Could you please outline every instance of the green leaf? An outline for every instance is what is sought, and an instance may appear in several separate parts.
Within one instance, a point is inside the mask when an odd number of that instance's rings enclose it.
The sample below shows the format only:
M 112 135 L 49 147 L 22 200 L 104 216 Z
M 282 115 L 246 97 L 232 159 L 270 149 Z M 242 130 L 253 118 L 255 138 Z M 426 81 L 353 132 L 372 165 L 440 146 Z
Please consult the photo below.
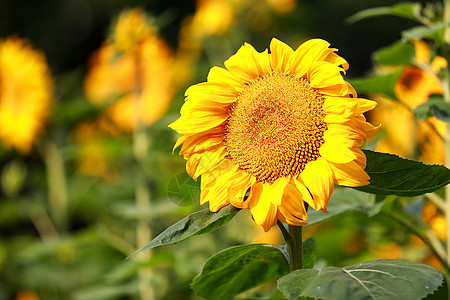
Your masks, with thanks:
M 428 100 L 427 102 L 421 104 L 415 108 L 413 110 L 413 114 L 414 112 L 416 118 L 422 119 L 426 119 L 434 115 L 432 109 L 433 105 L 439 105 L 444 102 L 444 100 L 443 95 L 431 95 Z
M 418 21 L 422 20 L 421 19 L 421 11 L 422 7 L 420 3 L 412 2 L 402 2 L 389 7 L 379 7 L 366 9 L 358 12 L 346 19 L 347 23 L 352 23 L 368 18 L 380 16 L 384 16 L 389 15 L 402 17 Z
M 208 299 L 228 299 L 240 293 L 270 280 L 276 279 L 288 273 L 290 268 L 285 255 L 280 248 L 273 245 L 265 244 L 253 244 L 233 247 L 220 252 L 210 258 L 205 264 L 201 274 L 196 277 L 192 283 L 192 287 L 198 295 Z
M 445 23 L 439 23 L 431 26 L 417 26 L 407 30 L 403 31 L 402 32 L 402 36 L 405 38 L 410 40 L 415 39 L 422 39 L 429 38 L 438 42 L 442 41 L 446 25 Z
M 434 191 L 446 185 L 450 182 L 450 170 L 442 165 L 427 165 L 420 162 L 401 158 L 396 155 L 385 153 L 376 152 L 368 150 L 363 150 L 367 158 L 367 164 L 365 170 L 370 177 L 370 184 L 365 186 L 355 188 L 355 189 L 369 193 L 381 195 L 416 196 Z
M 387 65 L 391 66 L 411 64 L 414 60 L 415 56 L 415 51 L 414 47 L 411 43 L 404 41 L 399 41 L 389 46 L 384 48 L 383 48 L 374 53 L 374 61 L 379 65 Z
M 312 297 L 318 299 L 348 300 L 371 299 L 420 299 L 431 293 L 435 290 L 442 284 L 443 278 L 442 274 L 437 270 L 427 265 L 398 260 L 375 260 L 343 268 L 333 267 L 328 267 L 321 269 L 305 269 L 295 271 L 285 276 L 278 281 L 278 287 L 289 300 L 304 296 Z
M 327 207 L 328 213 L 323 213 L 319 211 L 312 210 L 312 209 L 308 211 L 308 224 L 307 226 L 318 223 L 333 217 L 340 214 L 350 211 L 361 211 L 364 213 L 368 214 L 373 206 L 375 205 L 375 196 L 373 195 L 358 191 L 354 189 L 346 188 L 336 188 L 331 196 L 329 204 Z
M 141 251 L 164 245 L 172 244 L 193 236 L 214 231 L 228 223 L 236 214 L 239 210 L 230 205 L 226 207 L 222 208 L 219 212 L 215 213 L 210 212 L 209 209 L 202 210 L 194 213 L 186 217 L 169 227 L 150 242 L 149 243 L 132 254 L 133 255 Z
M 433 104 L 432 103 L 431 110 L 433 115 L 437 118 L 441 120 L 446 122 L 450 122 L 450 103 L 446 102 L 437 102 Z
M 376 75 L 372 77 L 365 78 L 361 78 L 349 80 L 353 87 L 360 93 L 378 93 L 383 94 L 387 96 L 392 99 L 396 99 L 394 91 L 394 87 L 401 75 L 403 70 L 401 67 L 400 69 L 395 72 L 381 75 Z
M 303 267 L 306 269 L 313 268 L 317 259 L 317 244 L 314 238 L 311 237 L 303 241 Z

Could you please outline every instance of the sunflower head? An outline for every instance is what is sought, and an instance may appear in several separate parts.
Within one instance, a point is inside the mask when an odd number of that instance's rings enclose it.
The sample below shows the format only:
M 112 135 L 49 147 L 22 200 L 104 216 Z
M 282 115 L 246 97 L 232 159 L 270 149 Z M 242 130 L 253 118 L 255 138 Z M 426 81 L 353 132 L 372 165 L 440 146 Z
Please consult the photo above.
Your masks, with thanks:
M 114 27 L 113 32 L 113 39 L 115 46 L 118 50 L 126 53 L 130 53 L 136 50 L 139 44 L 145 40 L 149 36 L 154 34 L 154 29 L 150 26 L 150 22 L 142 9 L 138 8 L 134 8 L 132 9 L 121 13 Z
M 107 41 L 92 56 L 90 69 L 85 79 L 84 86 L 88 100 L 95 105 L 107 105 L 106 114 L 120 129 L 131 132 L 139 125 L 150 126 L 161 118 L 168 108 L 177 87 L 174 74 L 174 58 L 171 50 L 165 41 L 157 35 L 156 29 L 148 31 L 139 29 L 139 26 L 145 26 L 141 10 L 134 9 L 119 18 L 116 28 L 124 27 L 122 33 L 116 36 L 116 42 Z M 128 35 L 125 30 L 137 31 Z M 119 42 L 122 36 L 124 38 L 123 43 Z M 128 50 L 124 50 L 127 44 Z
M 348 63 L 335 53 L 337 49 L 329 48 L 329 43 L 320 39 L 309 40 L 294 50 L 277 39 L 273 39 L 270 45 L 270 51 L 258 52 L 249 44 L 244 44 L 225 64 L 226 69 L 217 67 L 211 68 L 207 81 L 190 87 L 186 92 L 186 101 L 181 110 L 181 117 L 169 126 L 181 134 L 174 148 L 182 145 L 180 153 L 185 156 L 187 172 L 196 180 L 201 174 L 201 204 L 208 202 L 213 212 L 230 203 L 236 207 L 250 209 L 255 222 L 267 231 L 276 223 L 277 219 L 292 225 L 303 225 L 307 223 L 306 203 L 314 209 L 325 211 L 335 184 L 350 186 L 360 186 L 368 184 L 369 177 L 364 171 L 366 158 L 359 148 L 367 137 L 374 133 L 377 128 L 366 122 L 363 113 L 375 107 L 376 102 L 358 98 L 354 89 L 342 78 L 348 68 Z
M 34 49 L 28 41 L 20 38 L 8 38 L 6 39 L 0 39 L 0 141 L 7 147 L 13 147 L 23 154 L 30 152 L 33 144 L 37 139 L 43 128 L 48 116 L 52 100 L 53 86 L 51 75 L 45 56 L 41 51 Z

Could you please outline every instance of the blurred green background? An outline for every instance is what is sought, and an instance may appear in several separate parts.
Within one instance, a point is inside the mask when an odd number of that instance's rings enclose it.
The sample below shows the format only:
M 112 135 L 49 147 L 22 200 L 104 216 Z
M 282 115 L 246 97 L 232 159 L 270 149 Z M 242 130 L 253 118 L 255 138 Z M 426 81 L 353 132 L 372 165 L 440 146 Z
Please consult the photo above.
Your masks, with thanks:
M 208 30 L 209 21 L 222 16 L 223 11 L 215 11 L 212 19 L 205 19 L 203 28 L 186 29 L 191 19 L 207 1 L 46 0 L 2 0 L 0 4 L 0 39 L 14 36 L 27 39 L 45 54 L 53 79 L 53 105 L 48 108 L 49 118 L 31 151 L 24 153 L 0 144 L 0 299 L 34 300 L 39 299 L 197 299 L 188 286 L 209 256 L 229 246 L 254 242 L 283 243 L 276 227 L 266 234 L 254 225 L 248 212 L 242 212 L 225 227 L 213 233 L 195 237 L 177 244 L 127 257 L 169 226 L 199 208 L 199 183 L 186 176 L 183 157 L 171 153 L 177 137 L 167 126 L 178 117 L 185 89 L 192 84 L 205 81 L 209 67 L 221 65 L 245 42 L 250 42 L 259 52 L 267 48 L 273 36 L 295 47 L 308 38 L 318 37 L 329 41 L 350 64 L 348 78 L 365 76 L 372 68 L 371 56 L 374 51 L 399 39 L 401 31 L 415 25 L 412 21 L 391 17 L 372 18 L 353 24 L 346 24 L 345 19 L 363 8 L 390 5 L 399 1 L 377 0 L 372 1 L 340 0 L 305 1 L 245 0 L 216 1 L 232 8 L 230 20 L 217 30 Z M 93 67 L 93 53 L 111 37 L 112 27 L 122 10 L 139 6 L 150 16 L 161 40 L 165 41 L 175 63 L 170 103 L 166 112 L 141 130 L 125 130 L 109 125 L 99 131 L 97 126 L 109 103 L 99 105 L 90 100 L 85 87 L 86 78 Z M 371 219 L 360 213 L 349 213 L 321 224 L 305 228 L 306 236 L 314 236 L 318 242 L 319 264 L 340 266 L 377 258 L 400 258 L 425 262 L 429 257 L 428 251 L 404 229 L 381 216 Z M 241 297 L 267 299 L 276 291 L 272 282 Z M 420 214 L 423 202 L 410 206 Z M 144 156 L 138 149 L 143 141 Z

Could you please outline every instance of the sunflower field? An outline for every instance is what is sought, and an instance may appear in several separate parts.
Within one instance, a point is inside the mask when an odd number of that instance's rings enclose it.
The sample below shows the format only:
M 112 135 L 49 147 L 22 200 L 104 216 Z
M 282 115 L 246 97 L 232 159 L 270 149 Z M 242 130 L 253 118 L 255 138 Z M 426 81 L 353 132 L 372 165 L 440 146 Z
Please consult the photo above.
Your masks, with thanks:
M 450 160 L 450 63 L 450 1 L 264 0 L 49 0 L 5 0 L 0 2 L 0 300 L 54 300 L 315 299 L 343 300 L 450 299 Z

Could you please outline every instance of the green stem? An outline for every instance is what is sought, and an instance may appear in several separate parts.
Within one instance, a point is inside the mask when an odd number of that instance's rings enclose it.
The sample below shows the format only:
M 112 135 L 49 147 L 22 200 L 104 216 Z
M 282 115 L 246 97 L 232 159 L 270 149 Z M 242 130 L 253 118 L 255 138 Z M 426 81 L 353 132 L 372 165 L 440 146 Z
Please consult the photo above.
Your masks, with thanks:
M 142 120 L 143 105 L 141 96 L 143 83 L 142 80 L 142 64 L 140 52 L 136 51 L 134 55 L 136 66 L 135 105 L 135 128 L 133 134 L 133 153 L 138 167 L 137 181 L 135 193 L 136 205 L 137 209 L 147 210 L 151 205 L 151 192 L 147 184 L 146 176 L 144 169 L 146 164 L 149 146 L 149 141 L 145 126 Z M 155 292 L 151 283 L 154 279 L 154 275 L 150 267 L 141 267 L 138 272 L 139 281 L 138 285 L 140 297 L 140 300 L 155 300 Z M 136 242 L 138 248 L 152 240 L 152 232 L 147 221 L 142 219 L 137 221 L 136 230 Z M 143 251 L 138 258 L 142 263 L 148 262 L 152 256 L 152 251 Z
M 287 249 L 288 249 L 291 272 L 296 270 L 303 269 L 303 258 L 302 235 L 302 226 L 298 226 L 288 225 L 288 231 L 291 238 L 287 242 Z
M 438 209 L 442 212 L 445 212 L 446 207 L 446 203 L 445 202 L 440 196 L 433 192 L 431 193 L 425 194 L 425 195 L 429 201 L 430 200 L 433 204 L 435 204 Z
M 67 229 L 68 209 L 68 202 L 66 181 L 64 164 L 64 160 L 61 151 L 53 141 L 48 141 L 43 144 L 42 153 L 47 173 L 48 197 L 51 218 L 57 230 L 63 232 Z

